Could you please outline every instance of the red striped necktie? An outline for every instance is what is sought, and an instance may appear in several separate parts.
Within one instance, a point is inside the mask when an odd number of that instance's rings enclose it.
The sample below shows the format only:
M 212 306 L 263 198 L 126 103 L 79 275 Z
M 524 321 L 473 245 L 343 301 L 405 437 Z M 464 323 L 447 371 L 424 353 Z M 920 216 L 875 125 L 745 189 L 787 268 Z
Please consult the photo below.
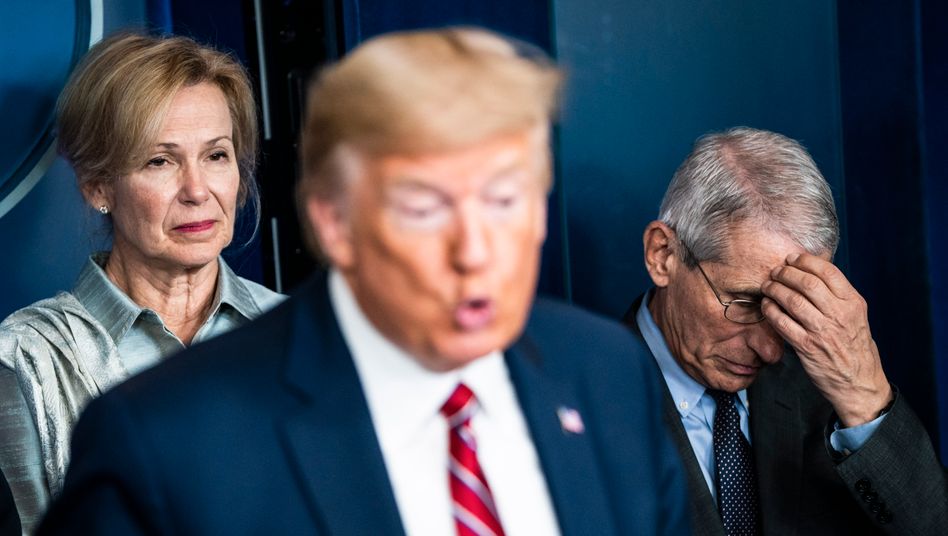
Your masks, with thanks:
M 478 408 L 478 404 L 473 392 L 463 384 L 459 385 L 441 408 L 441 412 L 449 422 L 449 479 L 453 508 L 453 514 L 458 536 L 503 536 L 504 534 L 488 484 L 476 457 L 476 442 L 470 424 L 471 417 Z

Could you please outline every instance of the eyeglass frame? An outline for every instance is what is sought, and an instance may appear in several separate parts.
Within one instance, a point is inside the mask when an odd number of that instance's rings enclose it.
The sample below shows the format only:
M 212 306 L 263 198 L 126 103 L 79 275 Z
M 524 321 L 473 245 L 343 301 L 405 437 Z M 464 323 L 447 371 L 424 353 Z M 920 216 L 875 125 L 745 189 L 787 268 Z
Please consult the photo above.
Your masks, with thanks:
M 751 325 L 759 323 L 765 319 L 761 307 L 761 302 L 743 299 L 734 299 L 726 302 L 720 298 L 720 293 L 701 266 L 700 262 L 687 245 L 682 240 L 678 239 L 683 248 L 694 262 L 696 266 L 711 290 L 717 300 L 724 308 L 723 314 L 726 319 L 737 324 L 747 325 Z M 728 316 L 727 313 L 730 307 L 735 304 L 741 307 L 749 307 L 758 309 L 759 318 L 753 321 L 746 322 L 734 319 Z

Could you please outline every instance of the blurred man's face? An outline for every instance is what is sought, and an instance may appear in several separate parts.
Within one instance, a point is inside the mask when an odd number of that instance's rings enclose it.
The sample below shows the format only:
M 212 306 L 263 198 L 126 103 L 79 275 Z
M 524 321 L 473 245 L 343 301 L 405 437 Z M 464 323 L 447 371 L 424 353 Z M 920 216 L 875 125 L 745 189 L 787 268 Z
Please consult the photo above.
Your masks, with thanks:
M 540 251 L 546 232 L 546 175 L 549 169 L 545 124 L 542 130 L 538 128 L 495 138 L 471 147 L 442 153 L 362 159 L 357 179 L 351 182 L 340 220 L 340 235 L 335 241 L 320 230 L 327 253 L 349 283 L 363 312 L 378 330 L 431 370 L 454 369 L 490 352 L 506 348 L 522 331 L 535 291 Z

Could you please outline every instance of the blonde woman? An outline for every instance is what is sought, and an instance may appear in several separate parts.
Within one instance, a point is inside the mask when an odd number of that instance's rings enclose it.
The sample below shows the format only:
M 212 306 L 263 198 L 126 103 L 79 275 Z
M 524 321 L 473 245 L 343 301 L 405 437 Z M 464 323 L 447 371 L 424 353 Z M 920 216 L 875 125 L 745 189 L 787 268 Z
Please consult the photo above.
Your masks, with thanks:
M 232 240 L 235 218 L 245 203 L 260 204 L 253 173 L 257 140 L 255 109 L 250 85 L 242 67 L 228 56 L 182 37 L 159 38 L 125 34 L 96 44 L 73 74 L 58 102 L 59 153 L 73 166 L 83 199 L 112 224 L 112 251 L 94 254 L 82 269 L 74 288 L 13 313 L 0 326 L 0 468 L 8 479 L 25 532 L 34 528 L 49 501 L 60 489 L 68 461 L 70 432 L 84 404 L 119 382 L 182 349 L 243 324 L 277 303 L 282 296 L 235 275 L 219 255 Z

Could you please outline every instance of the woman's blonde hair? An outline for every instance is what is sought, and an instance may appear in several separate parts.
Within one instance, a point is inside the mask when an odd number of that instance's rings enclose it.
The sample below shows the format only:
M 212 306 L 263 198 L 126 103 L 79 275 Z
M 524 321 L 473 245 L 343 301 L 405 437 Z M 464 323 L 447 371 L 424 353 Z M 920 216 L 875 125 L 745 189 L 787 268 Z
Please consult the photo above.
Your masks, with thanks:
M 74 168 L 81 189 L 88 184 L 113 181 L 140 167 L 157 140 L 161 124 L 176 93 L 182 88 L 207 82 L 216 85 L 223 92 L 229 108 L 233 127 L 233 139 L 240 175 L 238 207 L 251 200 L 259 218 L 259 195 L 253 175 L 255 169 L 258 133 L 255 106 L 251 84 L 243 67 L 229 55 L 180 36 L 162 37 L 125 33 L 110 37 L 92 47 L 74 71 L 59 98 L 57 109 L 58 151 Z
M 340 164 L 338 154 L 343 146 L 364 155 L 409 154 L 443 151 L 466 146 L 500 135 L 548 124 L 556 108 L 562 75 L 546 55 L 534 47 L 508 39 L 485 30 L 470 28 L 443 29 L 386 34 L 367 41 L 338 63 L 324 69 L 310 86 L 301 144 L 302 179 L 299 196 L 337 197 L 343 189 L 347 166 Z

